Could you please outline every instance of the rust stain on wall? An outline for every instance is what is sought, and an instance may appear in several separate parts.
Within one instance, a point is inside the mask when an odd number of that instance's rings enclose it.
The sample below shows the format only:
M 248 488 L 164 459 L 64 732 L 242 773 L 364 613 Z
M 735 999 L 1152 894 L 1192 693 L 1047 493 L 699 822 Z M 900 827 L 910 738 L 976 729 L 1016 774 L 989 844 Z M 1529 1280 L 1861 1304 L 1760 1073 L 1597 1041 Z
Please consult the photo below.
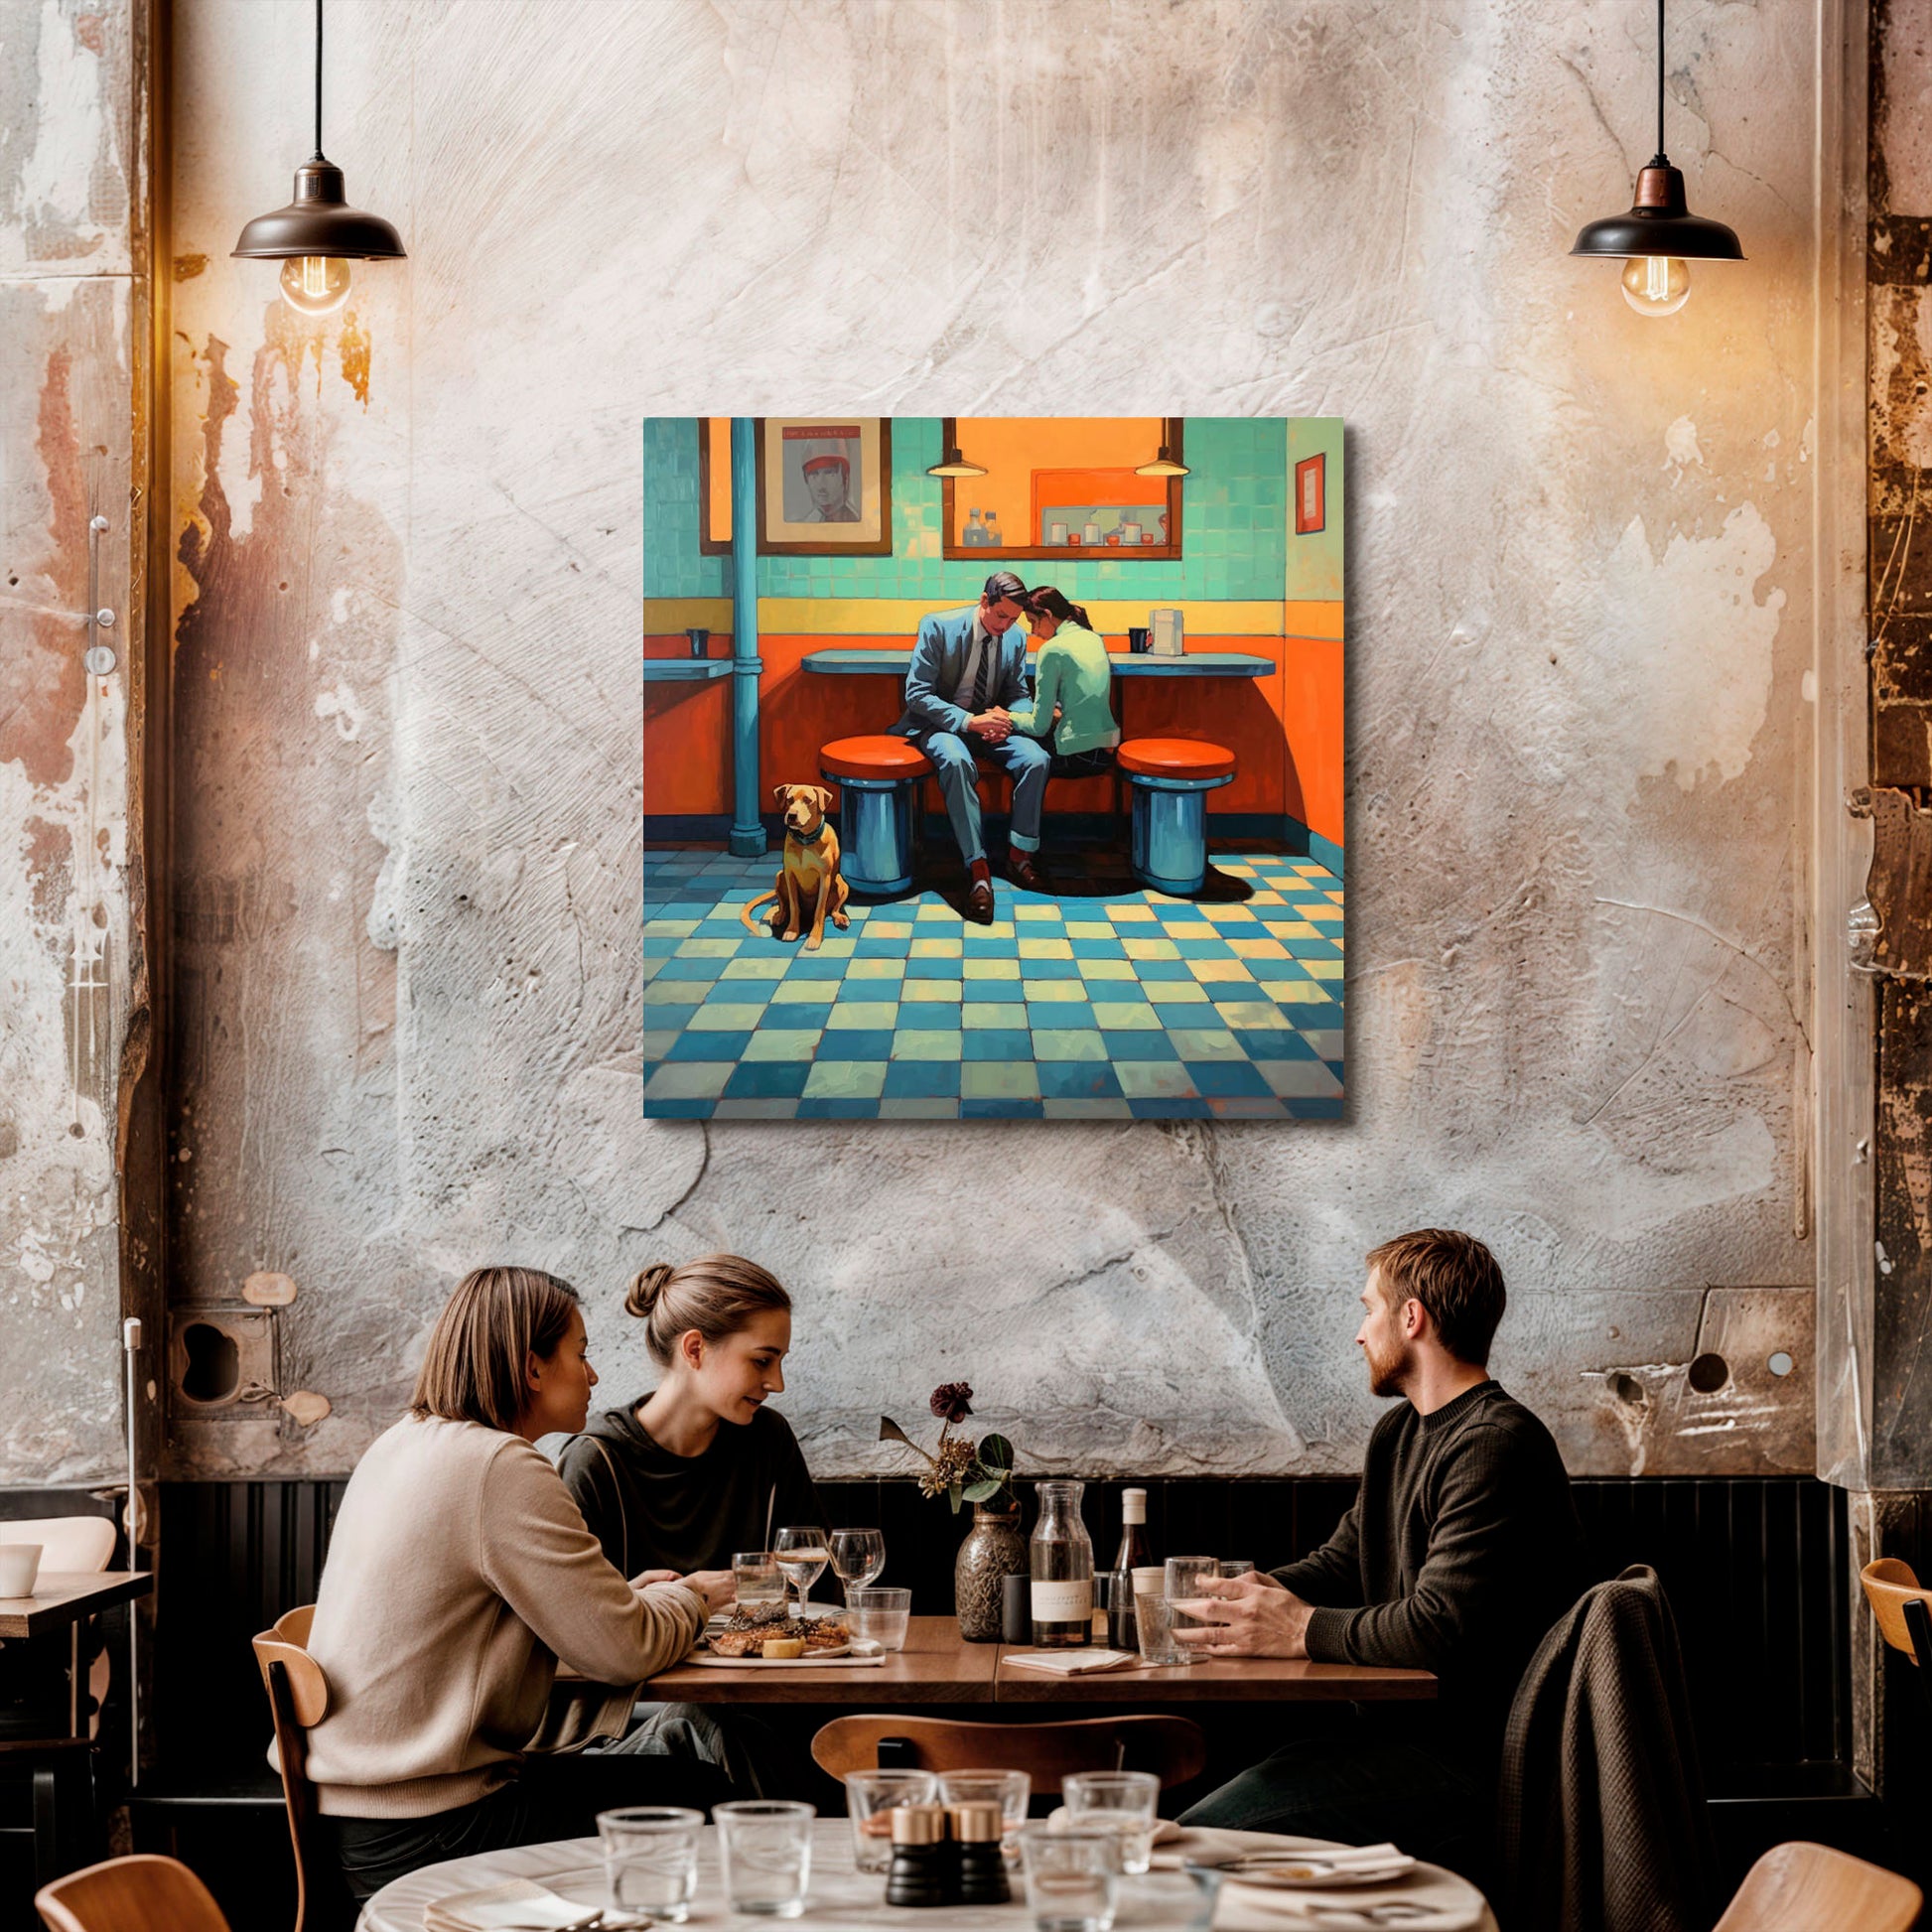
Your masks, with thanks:
M 28 647 L 0 654 L 0 762 L 20 760 L 28 777 L 37 784 L 56 785 L 67 779 L 72 765 L 69 743 L 84 703 L 85 681 L 80 661 L 82 630 L 78 620 L 85 588 L 86 498 L 83 456 L 71 404 L 72 357 L 69 349 L 60 346 L 49 355 L 40 393 L 36 447 L 45 470 L 51 508 L 48 550 L 34 571 L 40 609 L 32 621 Z
M 175 282 L 182 283 L 204 274 L 208 266 L 209 257 L 205 253 L 184 253 L 173 257 L 173 275 Z
M 368 403 L 371 345 L 368 334 L 360 325 L 353 311 L 349 311 L 345 318 L 340 341 L 341 373 L 366 411 Z
M 1909 793 L 1893 787 L 1874 787 L 1870 794 L 1874 836 L 1873 856 L 1866 894 L 1881 922 L 1874 957 L 1879 970 L 1891 976 L 1932 980 L 1932 811 L 1920 808 Z

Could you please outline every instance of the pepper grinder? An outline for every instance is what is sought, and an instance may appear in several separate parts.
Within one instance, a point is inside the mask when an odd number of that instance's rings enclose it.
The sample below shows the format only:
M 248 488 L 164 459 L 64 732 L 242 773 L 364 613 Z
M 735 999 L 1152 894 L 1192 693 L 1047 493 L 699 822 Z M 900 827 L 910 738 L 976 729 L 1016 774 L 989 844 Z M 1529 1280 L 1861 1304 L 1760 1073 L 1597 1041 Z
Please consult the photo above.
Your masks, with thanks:
M 950 1815 L 953 1835 L 958 1847 L 958 1902 L 964 1906 L 997 1905 L 1011 1903 L 1012 1893 L 1003 1851 L 1003 1810 L 998 1803 L 972 1803 L 953 1806 Z
M 959 1874 L 956 1850 L 950 1840 L 946 1809 L 935 1805 L 905 1805 L 892 1811 L 892 1859 L 887 1877 L 886 1904 L 906 1907 L 934 1907 L 959 1903 Z

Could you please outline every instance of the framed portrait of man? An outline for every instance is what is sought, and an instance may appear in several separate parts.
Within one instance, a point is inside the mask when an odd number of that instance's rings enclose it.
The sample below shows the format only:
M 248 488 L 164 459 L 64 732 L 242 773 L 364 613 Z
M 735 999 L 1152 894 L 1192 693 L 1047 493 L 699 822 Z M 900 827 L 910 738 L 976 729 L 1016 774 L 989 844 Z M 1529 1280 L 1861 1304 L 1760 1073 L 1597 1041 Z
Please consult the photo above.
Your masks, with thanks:
M 891 476 L 891 426 L 886 419 L 851 416 L 840 418 L 760 418 L 757 430 L 759 552 L 767 555 L 891 555 L 892 546 Z

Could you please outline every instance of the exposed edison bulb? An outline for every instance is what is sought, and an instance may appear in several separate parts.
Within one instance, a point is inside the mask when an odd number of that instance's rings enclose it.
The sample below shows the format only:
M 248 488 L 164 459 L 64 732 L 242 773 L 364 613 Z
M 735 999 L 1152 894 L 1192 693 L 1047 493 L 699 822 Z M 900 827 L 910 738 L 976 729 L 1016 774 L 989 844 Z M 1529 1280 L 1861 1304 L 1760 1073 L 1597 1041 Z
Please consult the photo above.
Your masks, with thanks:
M 280 277 L 283 299 L 298 313 L 308 316 L 323 316 L 333 313 L 344 304 L 349 291 L 350 277 L 348 260 L 332 257 L 305 256 L 284 260 Z
M 1621 285 L 1625 300 L 1636 313 L 1648 317 L 1665 317 L 1678 313 L 1690 295 L 1690 281 L 1687 263 L 1677 257 L 1641 256 L 1628 259 L 1621 276 Z

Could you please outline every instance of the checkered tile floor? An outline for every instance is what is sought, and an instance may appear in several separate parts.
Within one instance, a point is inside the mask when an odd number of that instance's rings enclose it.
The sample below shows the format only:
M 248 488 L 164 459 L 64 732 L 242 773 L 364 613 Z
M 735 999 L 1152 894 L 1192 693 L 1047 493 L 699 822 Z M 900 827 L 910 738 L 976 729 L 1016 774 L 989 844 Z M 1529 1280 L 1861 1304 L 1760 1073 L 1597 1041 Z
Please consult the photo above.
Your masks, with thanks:
M 738 1119 L 1255 1118 L 1339 1119 L 1342 1105 L 1343 895 L 1339 881 L 1313 860 L 1214 853 L 1213 867 L 1254 887 L 1245 903 L 1196 903 L 1137 890 L 1108 897 L 1051 897 L 998 884 L 997 922 L 974 926 L 931 892 L 888 905 L 850 905 L 850 930 L 828 933 L 817 954 L 744 927 L 738 907 L 769 888 L 776 860 L 684 849 L 645 854 L 643 1110 L 645 1117 Z

